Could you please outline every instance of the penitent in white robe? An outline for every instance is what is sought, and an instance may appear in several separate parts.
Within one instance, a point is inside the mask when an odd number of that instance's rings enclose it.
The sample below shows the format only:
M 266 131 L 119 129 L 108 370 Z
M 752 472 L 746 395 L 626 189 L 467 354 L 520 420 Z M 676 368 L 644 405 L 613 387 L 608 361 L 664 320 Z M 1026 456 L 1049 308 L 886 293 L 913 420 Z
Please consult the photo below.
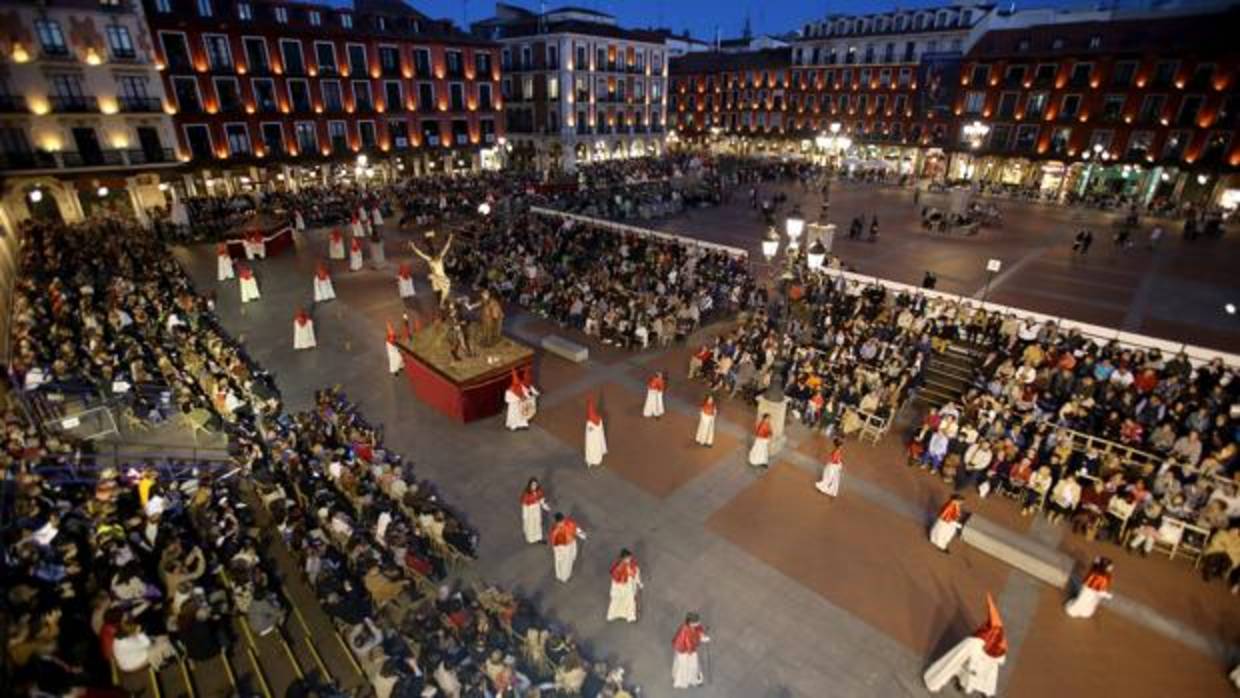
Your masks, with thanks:
M 343 237 L 339 239 L 329 238 L 329 258 L 335 260 L 342 260 L 346 258 L 346 252 Z
M 663 391 L 650 388 L 648 388 L 643 409 L 643 417 L 661 417 L 664 413 L 664 408 Z
M 609 604 L 606 617 L 607 621 L 619 619 L 632 623 L 637 621 L 637 597 L 640 584 L 640 571 L 622 584 L 611 579 Z
M 511 431 L 528 428 L 529 424 L 528 413 L 529 408 L 528 397 L 524 395 L 518 396 L 511 388 L 505 391 L 504 399 L 507 405 L 505 427 Z
M 946 551 L 949 545 L 954 538 L 961 527 L 961 523 L 958 521 L 949 522 L 945 521 L 937 517 L 930 531 L 929 538 L 933 545 L 942 550 Z
M 316 341 L 313 322 L 312 320 L 303 323 L 298 323 L 295 319 L 294 324 L 294 350 L 311 349 L 316 347 Z
M 234 266 L 230 255 L 226 253 L 218 255 L 217 270 L 217 281 L 223 281 L 234 278 Z
M 1111 592 L 1101 592 L 1083 585 L 1075 597 L 1065 604 L 1065 611 L 1068 616 L 1075 618 L 1088 618 L 1092 617 L 1101 601 L 1112 597 Z
M 585 461 L 588 466 L 592 467 L 601 465 L 603 458 L 607 452 L 607 447 L 604 427 L 602 423 L 596 424 L 587 420 L 585 432 Z
M 525 539 L 527 543 L 537 543 L 543 541 L 542 518 L 542 513 L 544 510 L 544 505 L 541 501 L 533 504 L 522 504 L 522 528 Z
M 708 446 L 713 445 L 716 415 L 700 412 L 699 421 L 695 437 L 695 442 L 701 445 Z
M 361 246 L 355 249 L 351 248 L 349 254 L 349 269 L 352 271 L 360 271 L 363 267 L 363 254 Z
M 769 459 L 769 438 L 756 437 L 749 453 L 748 458 L 750 466 L 767 466 Z
M 387 355 L 389 367 L 389 373 L 395 375 L 403 369 L 404 365 L 404 361 L 399 349 L 391 342 L 385 341 L 385 347 Z
M 360 218 L 355 217 L 351 224 L 351 233 L 354 238 L 361 238 L 365 236 L 365 232 L 363 224 Z
M 704 684 L 704 678 L 700 665 L 699 654 L 695 651 L 685 653 L 675 652 L 672 671 L 674 689 L 685 689 Z
M 416 293 L 412 277 L 404 277 L 398 275 L 397 279 L 398 283 L 398 293 L 400 298 L 402 299 L 414 297 Z
M 372 208 L 372 214 L 371 218 L 374 226 L 382 226 L 384 222 L 381 212 L 380 208 L 376 206 Z
M 241 278 L 239 284 L 241 300 L 242 304 L 260 299 L 261 297 L 256 279 L 252 277 L 250 278 Z
M 1004 661 L 1004 657 L 992 657 L 984 651 L 984 641 L 980 638 L 971 636 L 963 640 L 927 668 L 923 675 L 923 680 L 927 689 L 933 693 L 937 693 L 953 679 L 957 679 L 966 695 L 976 691 L 986 696 L 995 696 L 999 667 Z
M 332 281 L 329 277 L 325 279 L 321 278 L 317 274 L 314 276 L 313 289 L 313 295 L 315 303 L 333 300 L 336 298 Z
M 304 218 L 299 211 L 294 211 L 294 225 L 296 230 L 300 232 L 304 231 L 306 226 L 305 225 Z
M 243 245 L 247 260 L 260 259 L 265 259 L 265 242 L 261 240 L 251 241 L 248 237 L 243 241 Z
M 821 478 L 815 485 L 816 489 L 824 494 L 833 497 L 838 496 L 842 470 L 842 465 L 838 463 L 825 463 Z

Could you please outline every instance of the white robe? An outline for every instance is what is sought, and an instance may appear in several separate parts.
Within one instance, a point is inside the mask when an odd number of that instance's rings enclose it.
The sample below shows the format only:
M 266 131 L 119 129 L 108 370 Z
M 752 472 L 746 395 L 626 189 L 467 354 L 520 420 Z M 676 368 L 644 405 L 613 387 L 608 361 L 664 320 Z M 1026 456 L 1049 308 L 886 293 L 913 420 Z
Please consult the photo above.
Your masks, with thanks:
M 936 518 L 934 523 L 930 530 L 929 538 L 933 545 L 941 550 L 946 551 L 949 545 L 954 538 L 961 527 L 960 521 L 947 522 L 940 518 Z
M 1088 618 L 1092 617 L 1101 601 L 1112 597 L 1111 592 L 1101 592 L 1088 587 L 1082 586 L 1075 597 L 1065 604 L 1065 611 L 1068 616 L 1075 618 Z
M 585 435 L 585 463 L 591 467 L 601 465 L 603 458 L 607 452 L 605 432 L 603 423 L 595 424 L 587 420 Z
M 699 421 L 695 438 L 696 443 L 706 446 L 713 445 L 716 415 L 700 412 Z
M 768 464 L 769 458 L 769 438 L 756 438 L 749 452 L 748 458 L 750 466 L 764 466 Z
M 537 543 L 543 540 L 542 520 L 543 504 L 540 502 L 533 504 L 522 504 L 522 528 L 525 539 L 527 543 Z
M 329 238 L 329 259 L 342 260 L 346 258 L 346 251 L 343 236 L 339 239 Z
M 412 277 L 405 277 L 397 275 L 398 287 L 398 293 L 400 298 L 402 299 L 414 297 L 416 293 Z
M 323 302 L 333 300 L 336 298 L 332 281 L 329 277 L 325 279 L 321 278 L 316 274 L 314 277 L 313 288 L 314 302 Z
M 1229 674 L 1230 679 L 1237 689 L 1240 689 L 1240 664 Z
M 663 391 L 650 388 L 648 388 L 643 409 L 643 417 L 658 417 L 664 415 L 664 410 Z
M 379 268 L 384 266 L 386 262 L 384 244 L 382 240 L 370 242 L 372 267 Z
M 553 546 L 555 576 L 558 581 L 565 582 L 569 581 L 572 573 L 573 567 L 578 551 L 577 540 L 572 540 L 567 544 Z
M 304 218 L 299 211 L 294 211 L 294 225 L 296 230 L 300 232 L 305 230 L 305 225 Z
M 640 571 L 623 584 L 611 580 L 609 604 L 606 617 L 607 621 L 621 619 L 631 623 L 637 621 L 637 596 L 640 585 Z
M 354 238 L 359 238 L 364 237 L 365 233 L 363 225 L 360 218 L 355 218 L 351 224 L 351 233 Z
M 260 259 L 265 259 L 265 242 L 261 240 L 254 242 L 247 238 L 244 240 L 243 245 L 247 260 Z
M 241 278 L 239 283 L 241 300 L 242 304 L 257 300 L 261 298 L 256 278 L 252 277 L 250 278 Z
M 954 678 L 958 679 L 966 695 L 976 691 L 988 696 L 995 696 L 999 668 L 1006 657 L 993 658 L 984 651 L 984 641 L 980 638 L 971 636 L 963 640 L 927 668 L 923 675 L 924 684 L 930 692 L 937 693 Z
M 675 652 L 672 671 L 674 689 L 685 689 L 701 685 L 705 682 L 701 669 L 697 651 L 686 653 Z
M 529 421 L 526 415 L 529 409 L 526 395 L 519 396 L 510 388 L 505 392 L 504 399 L 507 405 L 505 428 L 513 431 L 520 429 L 528 428 Z
M 298 323 L 295 319 L 294 324 L 294 350 L 311 349 L 316 347 L 316 341 L 313 321 L 309 320 L 304 324 Z
M 349 269 L 352 271 L 360 271 L 363 267 L 363 255 L 362 248 L 358 247 L 357 249 L 350 248 L 349 259 Z
M 833 497 L 838 496 L 842 470 L 842 465 L 837 463 L 827 463 L 824 466 L 821 478 L 815 485 L 816 489 L 824 494 Z
M 217 280 L 222 281 L 234 278 L 234 266 L 230 254 L 218 254 L 217 271 Z
M 371 218 L 374 226 L 382 226 L 384 221 L 379 207 L 373 207 Z
M 385 347 L 387 355 L 390 374 L 395 375 L 403 369 L 404 365 L 403 358 L 398 348 L 391 342 L 385 341 Z

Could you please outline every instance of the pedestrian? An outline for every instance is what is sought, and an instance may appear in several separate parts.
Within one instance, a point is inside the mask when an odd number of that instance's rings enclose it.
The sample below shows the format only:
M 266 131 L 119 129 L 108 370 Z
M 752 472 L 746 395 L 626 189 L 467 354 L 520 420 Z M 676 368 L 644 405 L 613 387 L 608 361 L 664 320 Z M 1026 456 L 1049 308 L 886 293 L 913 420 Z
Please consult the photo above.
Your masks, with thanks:
M 937 693 L 954 678 L 966 695 L 975 691 L 989 697 L 996 694 L 999 667 L 1004 663 L 1007 649 L 1007 642 L 1001 618 L 989 592 L 987 598 L 987 621 L 969 637 L 963 640 L 927 668 L 923 675 L 923 682 L 930 693 Z
M 930 541 L 944 553 L 948 553 L 948 547 L 962 526 L 963 504 L 963 497 L 958 494 L 952 494 L 946 503 L 941 507 L 929 534 Z
M 1088 618 L 1092 617 L 1101 601 L 1112 597 L 1110 589 L 1112 583 L 1114 564 L 1110 559 L 1102 556 L 1095 558 L 1075 597 L 1065 605 L 1065 611 L 1068 616 L 1075 618 Z
M 257 281 L 249 265 L 242 262 L 237 265 L 237 274 L 239 281 L 240 296 L 242 305 L 261 298 Z
M 618 559 L 614 561 L 610 569 L 611 582 L 610 587 L 609 604 L 606 616 L 607 621 L 621 619 L 631 623 L 637 621 L 638 591 L 644 586 L 641 579 L 640 567 L 630 551 L 625 548 L 620 551 Z
M 766 468 L 769 464 L 769 444 L 773 431 L 771 426 L 769 414 L 762 414 L 755 428 L 755 437 L 748 456 L 749 464 L 754 467 Z
M 873 242 L 877 240 L 879 232 L 879 222 L 877 214 L 875 214 L 872 219 L 869 229 L 869 241 Z
M 587 421 L 585 429 L 585 462 L 588 467 L 600 466 L 607 451 L 605 431 L 603 422 L 596 409 L 593 397 L 588 397 L 587 402 Z
M 561 582 L 568 582 L 572 574 L 574 563 L 578 553 L 577 541 L 586 539 L 586 534 L 579 527 L 573 519 L 558 512 L 554 514 L 554 523 L 550 531 L 550 541 L 553 551 L 555 578 Z
M 396 345 L 397 335 L 390 321 L 386 324 L 385 350 L 388 358 L 389 372 L 392 375 L 397 375 L 403 369 L 404 365 L 403 357 L 399 349 Z
M 538 543 L 543 540 L 542 521 L 542 513 L 550 511 L 545 494 L 537 478 L 531 477 L 521 495 L 522 521 L 523 534 L 527 543 Z
M 688 613 L 683 624 L 679 628 L 673 640 L 674 657 L 673 666 L 673 689 L 683 689 L 702 685 L 705 681 L 698 654 L 698 649 L 702 643 L 710 643 L 710 639 L 701 623 L 697 613 Z
M 664 399 L 665 379 L 663 373 L 660 371 L 654 374 L 648 381 L 647 386 L 647 392 L 643 410 L 643 417 L 652 417 L 659 419 L 664 413 Z
M 924 275 L 921 286 L 925 289 L 933 290 L 937 284 L 937 277 L 932 270 L 927 270 Z
M 232 261 L 231 254 L 226 243 L 220 243 L 217 247 L 217 281 L 224 281 L 234 278 L 234 266 Z
M 815 486 L 818 491 L 831 497 L 837 497 L 841 480 L 843 461 L 842 439 L 836 437 L 833 442 L 833 447 L 824 466 L 821 478 Z
M 318 262 L 313 282 L 313 297 L 315 303 L 330 301 L 336 298 L 331 277 L 326 262 Z
M 920 201 L 920 188 L 914 185 L 913 192 L 913 197 L 912 202 L 915 209 L 918 206 Z
M 295 316 L 294 325 L 294 338 L 293 347 L 296 350 L 307 349 L 312 349 L 316 347 L 316 340 L 313 321 L 308 314 L 303 308 L 299 308 Z
M 703 401 L 700 411 L 699 421 L 694 441 L 700 445 L 708 447 L 713 445 L 713 441 L 717 408 L 713 396 L 708 394 Z

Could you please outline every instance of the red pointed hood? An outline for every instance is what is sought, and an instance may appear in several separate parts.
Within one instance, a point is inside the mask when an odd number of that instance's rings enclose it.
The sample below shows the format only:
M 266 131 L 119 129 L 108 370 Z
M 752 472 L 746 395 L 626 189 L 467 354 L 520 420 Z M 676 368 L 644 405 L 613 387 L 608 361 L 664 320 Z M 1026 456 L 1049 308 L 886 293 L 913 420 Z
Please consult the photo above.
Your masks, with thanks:
M 525 386 L 528 387 L 533 385 L 532 365 L 526 365 L 523 372 L 522 381 Z
M 226 243 L 219 243 L 217 246 L 217 254 L 222 257 L 225 256 L 230 256 L 230 252 Z
M 596 425 L 601 425 L 601 417 L 596 409 L 594 397 L 587 397 L 587 421 Z
M 511 371 L 511 377 L 509 389 L 517 396 L 520 398 L 525 398 L 525 387 L 515 367 Z
M 304 308 L 299 308 L 295 316 L 295 321 L 300 325 L 304 325 L 310 321 L 310 317 Z
M 253 274 L 251 268 L 247 264 L 241 263 L 238 266 L 237 275 L 242 279 L 253 279 Z
M 325 262 L 319 261 L 317 265 L 316 274 L 317 277 L 322 280 L 326 280 L 330 278 L 330 275 L 328 267 Z
M 362 250 L 361 245 L 359 238 L 355 237 L 351 239 L 350 248 L 354 251 L 358 251 Z
M 409 262 L 404 262 L 399 265 L 398 275 L 402 278 L 412 278 L 412 266 Z
M 334 242 L 338 242 L 343 239 L 343 235 L 342 231 L 338 228 L 334 228 L 330 234 L 331 240 Z
M 389 320 L 386 324 L 386 342 L 390 344 L 394 344 L 396 340 L 397 336 L 394 328 L 391 322 Z
M 989 655 L 996 658 L 1005 656 L 1007 651 L 1007 642 L 1002 620 L 992 596 L 988 591 L 987 596 L 987 621 L 975 631 L 974 635 L 984 641 L 984 651 Z

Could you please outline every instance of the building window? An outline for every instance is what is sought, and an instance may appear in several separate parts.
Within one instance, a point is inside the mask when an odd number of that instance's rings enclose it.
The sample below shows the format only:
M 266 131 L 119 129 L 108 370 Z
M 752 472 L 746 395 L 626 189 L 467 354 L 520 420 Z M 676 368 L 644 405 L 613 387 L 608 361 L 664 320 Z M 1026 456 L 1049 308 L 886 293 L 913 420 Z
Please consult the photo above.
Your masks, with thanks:
M 489 80 L 492 74 L 491 59 L 491 54 L 484 52 L 478 52 L 474 54 L 475 66 L 475 79 L 482 80 Z M 554 49 L 554 47 L 550 47 L 549 50 Z
M 280 39 L 280 46 L 285 74 L 299 76 L 305 74 L 305 69 L 301 43 L 297 40 L 292 40 Z
M 527 75 L 521 77 L 521 99 L 524 101 L 529 101 L 533 99 L 534 93 L 534 87 L 533 76 Z
M 386 76 L 400 76 L 400 56 L 398 48 L 394 46 L 380 46 L 379 51 L 380 69 L 382 74 Z
M 303 154 L 318 154 L 318 139 L 316 126 L 314 122 L 300 121 L 295 124 L 295 133 L 299 151 Z
M 1113 136 L 1113 132 L 1109 130 L 1101 130 L 1097 129 L 1091 132 L 1088 147 L 1090 151 L 1096 150 L 1096 146 L 1099 147 L 1101 152 L 1106 152 L 1110 148 Z
M 225 124 L 225 131 L 230 155 L 249 155 L 251 151 L 250 141 L 247 128 L 245 124 Z
M 311 26 L 321 26 L 321 13 L 316 10 L 310 10 L 308 13 L 308 21 Z
M 106 28 L 106 33 L 111 53 L 114 59 L 121 60 L 128 60 L 136 57 L 136 52 L 128 28 L 122 25 L 111 25 Z
M 200 17 L 213 17 L 213 9 L 212 0 L 196 0 L 197 10 Z
M 1161 61 L 1156 64 L 1152 82 L 1152 87 L 1171 87 L 1179 64 L 1175 61 Z
M 369 150 L 374 150 L 377 146 L 377 140 L 375 123 L 372 121 L 359 121 L 358 125 L 360 145 L 362 149 Z
M 431 77 L 431 53 L 429 49 L 423 48 L 416 48 L 414 52 L 415 73 L 421 77 Z
M 1064 38 L 1060 37 L 1056 37 L 1052 39 L 1051 46 L 1052 50 L 1057 51 L 1062 50 L 1065 44 Z
M 1111 79 L 1111 85 L 1115 87 L 1127 87 L 1131 85 L 1137 68 L 1137 62 L 1125 61 L 1116 64 L 1112 72 Z
M 1153 124 L 1161 119 L 1166 100 L 1166 95 L 1147 95 L 1143 101 L 1139 117 L 1139 122 L 1143 124 Z
M 285 150 L 283 139 L 282 124 L 274 122 L 261 123 L 261 136 L 266 153 L 270 156 L 282 156 Z
M 185 125 L 185 139 L 190 151 L 191 157 L 196 160 L 205 160 L 214 158 L 214 151 L 208 126 L 204 124 Z
M 1039 64 L 1035 71 L 1034 82 L 1034 86 L 1042 88 L 1051 87 L 1054 83 L 1057 67 L 1055 64 Z
M 971 72 L 970 84 L 979 87 L 984 87 L 989 81 L 990 65 L 974 65 Z
M 1121 118 L 1123 109 L 1126 99 L 1124 95 L 1120 94 L 1110 94 L 1105 96 L 1102 107 L 1102 120 L 1109 122 L 1113 122 L 1117 121 Z
M 423 120 L 421 124 L 422 142 L 428 146 L 440 146 L 440 130 L 438 122 L 433 120 Z
M 339 82 L 335 80 L 324 80 L 319 83 L 323 99 L 323 108 L 326 113 L 339 113 L 343 111 L 343 104 L 342 91 Z
M 247 2 L 241 2 L 236 5 L 238 19 L 245 21 L 251 21 L 253 18 L 253 9 L 251 4 Z
M 303 79 L 287 80 L 287 85 L 289 93 L 289 99 L 292 110 L 297 113 L 308 113 L 312 111 L 308 82 Z
M 1099 35 L 1091 35 L 1088 41 L 1088 48 L 1092 50 L 1100 49 L 1103 38 Z
M 390 112 L 398 112 L 404 110 L 404 104 L 402 86 L 400 81 L 390 80 L 384 82 L 383 86 L 384 90 L 385 109 Z
M 1032 151 L 1036 144 L 1039 132 L 1039 127 L 1035 125 L 1021 125 L 1016 132 L 1016 138 L 1014 146 L 1015 150 L 1025 152 Z
M 340 16 L 340 23 L 342 28 L 349 29 L 353 28 L 353 16 L 348 13 L 342 13 Z
M 419 109 L 426 112 L 431 112 L 435 110 L 434 87 L 432 83 L 426 82 L 422 82 L 418 84 L 418 93 L 419 97 L 418 104 Z
M 1182 100 L 1176 120 L 1176 125 L 1182 127 L 1191 127 L 1195 125 L 1198 114 L 1204 101 L 1202 96 L 1198 95 L 1187 95 Z
M 197 79 L 192 77 L 172 77 L 173 92 L 179 113 L 184 114 L 196 114 L 201 113 L 202 109 L 198 83 Z
M 257 111 L 264 113 L 274 113 L 278 111 L 278 104 L 276 99 L 274 81 L 269 78 L 264 79 L 254 79 L 252 82 L 252 89 L 255 100 L 255 104 Z
M 352 85 L 354 96 L 355 108 L 361 112 L 371 112 L 374 108 L 370 81 L 354 81 Z
M 1058 127 L 1053 130 L 1050 140 L 1049 147 L 1051 154 L 1058 155 L 1062 155 L 1066 154 L 1070 141 L 1072 131 L 1072 127 Z
M 336 60 L 335 47 L 333 43 L 325 42 L 315 42 L 314 46 L 315 50 L 319 74 L 325 76 L 333 76 L 337 74 L 338 70 Z
M 492 85 L 485 83 L 478 85 L 478 109 L 488 111 L 493 108 L 492 101 Z M 558 76 L 549 76 L 548 92 L 551 99 L 558 99 Z M 550 93 L 555 92 L 554 96 Z
M 1163 158 L 1170 160 L 1179 160 L 1183 155 L 1187 145 L 1190 136 L 1190 132 L 1184 131 L 1176 131 L 1169 134 L 1164 144 L 1163 153 Z
M 1081 97 L 1077 94 L 1064 95 L 1059 113 L 1060 118 L 1075 118 L 1080 108 Z
M 214 88 L 217 96 L 218 108 L 221 113 L 240 113 L 242 108 L 239 85 L 236 78 L 228 77 L 218 77 L 213 80 Z
M 155 7 L 157 12 L 162 13 L 171 13 L 171 0 L 155 0 Z
M 233 64 L 228 37 L 221 35 L 204 35 L 203 40 L 209 68 L 214 71 L 232 70 Z
M 282 24 L 288 24 L 288 11 L 286 7 L 278 6 L 274 10 L 274 14 L 276 22 Z
M 1019 96 L 1017 92 L 1006 92 L 1001 94 L 997 113 L 997 117 L 1001 119 L 1013 119 L 1016 104 Z
M 447 73 L 448 77 L 455 78 L 463 77 L 464 72 L 463 65 L 464 61 L 462 52 L 458 50 L 449 50 L 445 52 L 445 60 Z
M 408 125 L 406 121 L 402 119 L 388 121 L 388 130 L 391 141 L 394 148 L 403 150 L 409 148 L 409 140 Z
M 1070 86 L 1075 87 L 1084 87 L 1088 85 L 1092 71 L 1092 63 L 1076 63 L 1073 67 L 1069 81 Z
M 328 121 L 328 136 L 330 147 L 334 152 L 339 153 L 348 150 L 347 128 L 345 121 Z
M 1199 164 L 1203 166 L 1219 166 L 1223 164 L 1223 160 L 1228 151 L 1232 135 L 1227 131 L 1214 131 L 1209 134 L 1199 158 Z
M 1030 119 L 1041 118 L 1045 112 L 1049 99 L 1048 93 L 1044 92 L 1038 92 L 1030 94 L 1027 98 L 1024 113 L 1025 118 Z
M 1149 155 L 1153 144 L 1154 132 L 1150 131 L 1138 131 L 1132 133 L 1129 138 L 1127 150 L 1125 154 L 1126 159 L 1133 160 L 1139 160 L 1146 159 Z
M 986 93 L 982 91 L 971 91 L 966 94 L 964 112 L 971 115 L 978 114 L 982 112 L 984 106 Z
M 59 23 L 53 20 L 40 19 L 35 21 L 36 32 L 43 54 L 50 56 L 67 56 L 69 51 Z
M 357 76 L 364 76 L 369 75 L 367 63 L 367 55 L 365 46 L 358 44 L 348 44 L 346 48 L 350 75 Z
M 260 37 L 243 37 L 243 44 L 249 73 L 257 75 L 264 75 L 270 72 L 270 68 L 266 40 Z

